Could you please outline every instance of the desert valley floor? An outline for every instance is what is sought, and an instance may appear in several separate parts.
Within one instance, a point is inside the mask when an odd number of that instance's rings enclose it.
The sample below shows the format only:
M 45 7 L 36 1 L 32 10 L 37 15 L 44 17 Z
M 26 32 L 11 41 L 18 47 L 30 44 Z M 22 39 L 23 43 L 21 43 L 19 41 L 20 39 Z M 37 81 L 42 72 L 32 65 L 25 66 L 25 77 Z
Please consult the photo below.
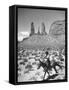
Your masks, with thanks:
M 27 49 L 19 48 L 18 51 L 18 82 L 34 81 L 51 80 L 60 80 L 65 79 L 65 56 L 64 51 L 65 53 L 64 48 L 60 53 L 60 50 L 53 50 L 55 49 L 48 50 L 42 49 L 44 50 L 35 49 L 31 50 L 33 49 Z

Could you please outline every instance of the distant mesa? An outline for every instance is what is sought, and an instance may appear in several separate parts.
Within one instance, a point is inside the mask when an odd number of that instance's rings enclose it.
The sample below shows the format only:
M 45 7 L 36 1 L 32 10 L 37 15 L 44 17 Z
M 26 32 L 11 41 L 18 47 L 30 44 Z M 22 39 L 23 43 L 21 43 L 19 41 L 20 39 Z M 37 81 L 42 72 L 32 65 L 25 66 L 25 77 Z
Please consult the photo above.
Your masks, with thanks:
M 58 20 L 60 21 L 55 21 L 51 26 L 49 32 L 50 35 L 55 38 L 61 43 L 62 41 L 64 44 L 65 40 L 65 20 Z
M 50 28 L 49 33 L 50 34 L 56 37 L 57 36 L 64 34 L 65 34 L 65 20 L 58 20 L 60 21 L 56 21 L 53 23 L 52 24 Z
M 20 46 L 26 48 L 56 48 L 54 49 L 64 48 L 65 46 L 65 21 L 64 20 L 62 21 L 56 21 L 51 25 L 50 30 L 48 35 L 45 30 L 45 25 L 43 22 L 41 25 L 42 29 L 41 27 L 41 33 L 40 31 L 40 27 L 38 27 L 38 31 L 39 32 L 35 33 L 35 29 L 33 21 L 31 24 L 31 29 L 30 36 L 22 41 L 19 45 Z

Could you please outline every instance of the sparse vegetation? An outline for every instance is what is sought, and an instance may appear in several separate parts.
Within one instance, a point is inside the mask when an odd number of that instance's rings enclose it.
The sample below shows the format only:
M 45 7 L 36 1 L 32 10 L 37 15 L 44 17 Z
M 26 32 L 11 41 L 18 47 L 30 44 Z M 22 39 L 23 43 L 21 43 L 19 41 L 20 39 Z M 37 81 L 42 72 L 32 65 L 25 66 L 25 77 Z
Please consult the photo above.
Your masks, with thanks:
M 18 50 L 18 76 L 19 74 L 18 79 L 19 82 L 26 81 L 35 81 L 48 80 L 52 80 L 53 78 L 53 80 L 57 79 L 55 80 L 60 79 L 64 79 L 65 75 L 65 56 L 64 56 L 62 51 L 64 50 L 61 51 L 61 59 L 60 57 L 59 50 L 55 50 L 54 48 L 54 50 L 50 49 L 51 50 L 46 50 L 42 49 L 44 50 L 40 50 L 36 49 L 38 50 L 27 49 L 23 50 L 23 48 L 21 51 L 21 48 L 19 52 Z

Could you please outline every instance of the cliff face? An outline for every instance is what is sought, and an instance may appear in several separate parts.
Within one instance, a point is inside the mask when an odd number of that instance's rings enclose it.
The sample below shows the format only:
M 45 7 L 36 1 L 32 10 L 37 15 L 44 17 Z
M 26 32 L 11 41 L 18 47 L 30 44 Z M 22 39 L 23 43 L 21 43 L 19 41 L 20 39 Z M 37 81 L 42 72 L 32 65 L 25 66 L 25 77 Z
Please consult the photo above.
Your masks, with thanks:
M 60 43 L 65 43 L 65 21 L 63 20 L 61 21 L 56 21 L 51 25 L 49 33 L 52 37 L 56 38 Z
M 51 26 L 49 32 L 51 35 L 58 36 L 62 34 L 65 34 L 65 21 L 63 20 L 61 21 L 55 21 Z
M 33 35 L 26 39 L 22 41 L 19 45 L 25 48 L 47 48 L 45 49 L 50 48 L 56 48 L 56 49 L 60 48 L 64 48 L 65 44 L 65 21 L 57 21 L 53 23 L 50 28 L 49 35 Z

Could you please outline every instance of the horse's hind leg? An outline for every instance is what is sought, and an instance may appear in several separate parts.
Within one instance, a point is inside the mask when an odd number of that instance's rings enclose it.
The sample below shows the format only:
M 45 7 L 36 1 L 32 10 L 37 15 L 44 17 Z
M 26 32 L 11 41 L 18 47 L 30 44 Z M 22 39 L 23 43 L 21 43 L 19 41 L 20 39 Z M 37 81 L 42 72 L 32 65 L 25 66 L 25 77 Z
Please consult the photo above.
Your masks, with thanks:
M 58 64 L 56 64 L 56 66 L 60 67 L 61 70 L 63 66 L 62 66 Z
M 56 73 L 58 73 L 56 67 L 55 66 L 53 67 Z
M 45 78 L 45 76 L 47 71 L 46 70 L 44 74 L 43 81 Z

